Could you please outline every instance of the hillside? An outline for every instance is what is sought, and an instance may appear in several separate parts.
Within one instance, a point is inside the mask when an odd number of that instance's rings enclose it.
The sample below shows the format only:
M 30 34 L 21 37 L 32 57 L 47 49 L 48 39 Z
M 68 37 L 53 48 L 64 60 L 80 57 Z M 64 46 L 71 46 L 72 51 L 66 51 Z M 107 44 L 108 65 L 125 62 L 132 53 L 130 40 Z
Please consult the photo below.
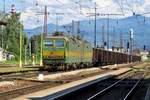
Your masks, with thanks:
M 149 17 L 137 16 L 131 16 L 126 18 L 120 19 L 109 19 L 109 29 L 110 37 L 110 41 L 111 43 L 113 39 L 111 38 L 115 37 L 116 43 L 117 44 L 119 44 L 120 36 L 119 34 L 121 33 L 123 34 L 124 46 L 126 46 L 126 42 L 128 41 L 129 35 L 129 29 L 131 29 L 131 27 L 134 31 L 134 35 L 135 45 L 138 47 L 142 48 L 144 44 L 150 44 L 150 28 L 150 19 Z M 89 42 L 93 42 L 94 25 L 94 21 L 92 20 L 85 20 L 80 22 L 80 35 L 82 35 L 85 39 L 91 41 Z M 101 46 L 101 39 L 102 25 L 107 25 L 107 18 L 102 18 L 97 20 L 97 44 L 100 44 Z M 24 31 L 30 33 L 29 36 L 41 33 L 42 31 L 42 27 L 36 27 L 38 28 L 27 30 Z M 48 30 L 49 34 L 54 31 L 56 30 L 56 25 L 52 24 L 48 24 Z M 68 31 L 66 27 L 65 29 L 64 26 L 60 26 L 59 26 L 59 30 L 67 32 Z M 75 29 L 74 34 L 74 35 L 77 34 L 77 24 L 75 24 L 74 29 Z M 113 27 L 115 27 L 115 34 L 113 34 Z M 105 34 L 107 33 L 106 26 L 105 28 Z M 72 25 L 70 24 L 66 25 L 65 26 L 67 26 Z M 147 47 L 150 48 L 150 46 Z M 105 37 L 106 39 L 106 34 Z

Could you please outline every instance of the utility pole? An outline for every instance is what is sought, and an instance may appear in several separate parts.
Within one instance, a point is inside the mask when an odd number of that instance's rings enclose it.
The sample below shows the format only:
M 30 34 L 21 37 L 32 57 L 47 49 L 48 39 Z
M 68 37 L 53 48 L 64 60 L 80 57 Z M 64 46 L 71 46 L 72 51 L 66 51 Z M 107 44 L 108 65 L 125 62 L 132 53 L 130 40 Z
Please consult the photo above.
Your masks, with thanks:
M 74 32 L 74 20 L 72 20 L 72 35 Z
M 96 22 L 97 18 L 97 12 L 96 1 L 95 4 L 95 19 L 94 32 L 94 48 L 96 48 L 96 32 L 97 22 L 96 24 L 97 20 Z
M 44 32 L 41 33 L 41 38 L 40 51 L 40 66 L 43 66 L 43 61 L 42 63 L 43 56 L 42 51 L 43 53 L 43 37 L 47 35 L 48 33 L 47 21 L 47 17 L 49 13 L 47 11 L 47 6 L 45 6 L 44 15 L 44 27 L 43 28 Z M 38 12 L 37 16 L 38 15 L 43 15 L 43 12 Z M 38 6 L 38 3 L 35 5 Z M 33 58 L 33 57 L 32 56 L 32 58 Z
M 42 61 L 43 57 L 42 52 L 43 54 L 43 34 L 41 32 L 41 46 L 40 50 L 41 48 L 40 53 L 40 66 L 43 66 L 43 62 Z
M 122 32 L 120 32 L 120 47 L 122 53 L 123 47 L 123 39 Z
M 94 14 L 90 16 L 94 16 L 94 48 L 96 48 L 96 36 L 97 28 L 96 30 L 97 26 L 97 9 L 96 5 L 97 7 L 96 3 L 95 1 L 94 5 L 95 5 L 94 9 L 94 13 L 86 13 L 89 14 Z
M 47 13 L 48 15 L 47 10 L 47 6 L 45 6 L 44 17 L 44 35 L 46 36 L 48 34 L 47 23 Z
M 131 43 L 127 42 L 127 56 L 128 54 L 127 59 L 127 63 L 130 63 L 129 56 L 129 52 L 130 44 Z
M 113 47 L 115 47 L 115 25 L 113 28 L 113 34 L 112 39 L 113 37 L 112 41 L 113 43 Z
M 79 37 L 80 34 L 80 21 L 77 21 L 77 33 Z
M 5 15 L 5 2 L 7 1 L 3 0 L 3 11 Z
M 43 31 L 44 36 L 48 35 L 48 31 L 47 22 L 48 15 L 49 13 L 47 11 L 47 6 L 44 6 L 44 12 L 37 12 L 36 16 L 37 15 L 44 15 L 44 23 L 43 27 L 44 33 Z M 36 6 L 38 6 L 38 3 L 36 3 Z
M 109 49 L 109 14 L 106 16 L 108 16 L 107 23 L 107 49 Z
M 102 27 L 102 38 L 101 36 L 102 40 L 101 38 L 102 42 L 102 46 L 104 49 L 104 44 L 105 40 L 104 31 L 105 26 L 103 24 Z

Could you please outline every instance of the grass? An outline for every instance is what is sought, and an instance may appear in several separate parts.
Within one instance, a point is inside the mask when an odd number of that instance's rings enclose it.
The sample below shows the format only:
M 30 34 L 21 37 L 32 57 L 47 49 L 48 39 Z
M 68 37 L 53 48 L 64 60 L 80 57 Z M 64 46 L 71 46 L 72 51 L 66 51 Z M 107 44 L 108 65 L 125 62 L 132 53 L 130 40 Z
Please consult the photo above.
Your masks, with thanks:
M 36 71 L 40 68 L 34 67 L 30 66 L 32 67 L 28 66 L 30 67 L 24 67 L 20 68 L 19 65 L 19 61 L 15 61 L 11 60 L 13 61 L 8 61 L 0 62 L 0 74 L 7 73 L 12 73 L 21 72 L 32 71 Z M 31 60 L 29 63 L 28 61 L 28 64 L 32 64 Z M 23 63 L 24 65 L 24 62 Z M 36 64 L 37 64 L 37 63 L 36 62 Z
M 4 61 L 0 63 L 1 64 L 19 64 L 19 62 L 18 61 L 14 61 L 10 60 L 11 61 Z
M 19 64 L 19 61 L 9 60 L 1 62 L 0 63 L 1 64 Z M 32 64 L 32 61 L 27 61 L 27 64 Z M 37 61 L 36 64 L 40 64 L 40 61 Z M 25 64 L 23 60 L 22 63 L 23 64 Z
M 23 68 L 17 67 L 4 67 L 0 68 L 0 73 L 11 73 L 15 72 L 13 73 L 18 72 L 31 71 L 36 71 L 40 68 L 34 68 L 22 67 Z
M 12 72 L 25 71 L 34 70 L 38 70 L 38 68 L 33 68 L 21 67 L 23 68 L 17 67 L 5 67 L 7 68 L 2 67 L 1 69 L 0 67 L 0 73 L 5 72 Z

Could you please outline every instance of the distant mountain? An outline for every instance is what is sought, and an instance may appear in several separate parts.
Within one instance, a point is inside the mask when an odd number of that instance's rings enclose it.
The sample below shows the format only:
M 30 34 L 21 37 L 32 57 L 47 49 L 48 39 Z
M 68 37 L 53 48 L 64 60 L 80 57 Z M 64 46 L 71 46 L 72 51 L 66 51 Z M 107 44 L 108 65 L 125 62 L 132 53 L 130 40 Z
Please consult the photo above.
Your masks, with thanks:
M 39 27 L 32 29 L 27 29 L 23 30 L 27 33 L 28 33 L 29 37 L 33 35 L 36 35 L 41 33 L 42 31 L 43 33 L 43 26 L 40 27 Z M 48 23 L 48 32 L 52 32 L 56 29 L 56 25 L 50 23 L 49 25 Z
M 109 26 L 110 42 L 111 45 L 114 37 L 115 37 L 116 45 L 119 45 L 120 37 L 120 33 L 124 34 L 122 35 L 124 44 L 125 48 L 126 46 L 126 44 L 129 38 L 129 30 L 132 28 L 134 31 L 134 43 L 136 48 L 136 46 L 142 48 L 143 48 L 143 45 L 147 45 L 147 48 L 150 48 L 149 43 L 150 45 L 150 19 L 149 17 L 139 16 L 130 16 L 130 17 L 119 19 L 109 19 Z M 94 35 L 94 20 L 83 20 L 85 21 L 80 21 L 80 35 L 81 35 L 87 40 L 93 43 Z M 107 28 L 107 23 L 108 19 L 106 18 L 100 18 L 102 19 L 97 19 L 97 44 L 100 45 L 101 45 L 102 24 L 103 25 L 105 25 L 105 38 L 106 40 Z M 29 36 L 34 35 L 41 33 L 42 29 L 42 27 L 36 27 L 38 28 L 25 30 L 25 32 L 30 32 Z M 73 24 L 70 24 L 61 26 L 58 27 L 59 31 L 62 31 L 67 32 L 72 30 L 68 29 L 70 28 L 65 26 L 70 26 Z M 48 24 L 48 32 L 50 33 L 56 30 L 56 25 L 52 24 Z M 78 28 L 77 27 L 77 23 L 75 23 L 74 26 L 74 30 L 73 35 L 76 35 L 77 33 Z

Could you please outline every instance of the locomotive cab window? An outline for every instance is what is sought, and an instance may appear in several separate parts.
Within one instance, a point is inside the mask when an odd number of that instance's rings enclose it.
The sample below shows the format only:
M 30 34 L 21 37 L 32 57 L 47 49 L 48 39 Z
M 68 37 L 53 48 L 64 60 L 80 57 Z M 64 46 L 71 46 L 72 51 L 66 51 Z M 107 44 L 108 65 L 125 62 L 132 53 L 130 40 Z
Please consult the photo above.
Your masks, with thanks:
M 44 44 L 45 47 L 50 47 L 54 46 L 53 41 L 45 41 Z
M 55 40 L 55 46 L 58 47 L 64 47 L 64 43 L 65 45 L 64 40 Z

